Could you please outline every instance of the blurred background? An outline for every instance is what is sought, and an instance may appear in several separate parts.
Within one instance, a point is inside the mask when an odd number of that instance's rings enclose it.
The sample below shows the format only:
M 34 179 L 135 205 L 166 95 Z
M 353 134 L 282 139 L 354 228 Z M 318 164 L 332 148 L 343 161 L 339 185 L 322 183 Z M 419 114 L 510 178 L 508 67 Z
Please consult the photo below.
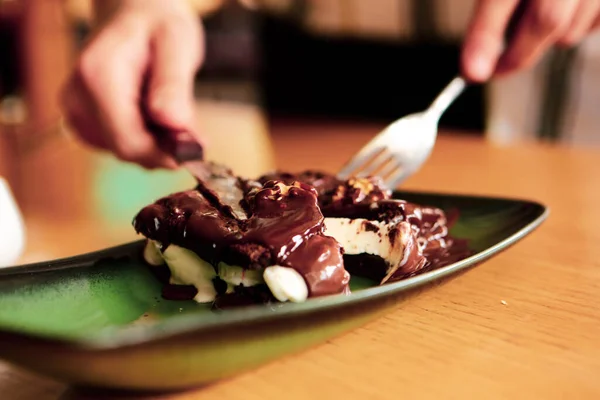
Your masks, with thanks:
M 273 144 L 286 135 L 302 136 L 309 129 L 320 129 L 325 136 L 333 125 L 350 131 L 357 126 L 370 126 L 373 133 L 398 117 L 424 109 L 457 72 L 461 43 L 475 0 L 192 0 L 206 31 L 207 58 L 196 80 L 198 123 L 211 142 L 207 158 L 228 163 L 238 173 L 252 177 L 282 164 Z M 136 238 L 129 222 L 140 207 L 160 196 L 193 185 L 185 172 L 144 171 L 138 167 L 116 161 L 112 156 L 93 152 L 74 141 L 62 123 L 56 95 L 93 26 L 92 8 L 89 0 L 0 0 L 0 176 L 7 178 L 27 220 L 28 248 L 26 262 L 64 255 L 55 244 L 69 241 L 69 253 L 92 250 L 94 239 L 98 248 Z M 600 145 L 600 116 L 595 109 L 600 100 L 600 40 L 596 34 L 574 49 L 552 51 L 534 68 L 488 84 L 469 88 L 445 114 L 440 124 L 446 132 L 478 136 L 505 146 L 528 140 L 587 146 Z M 315 160 L 305 168 L 322 168 Z

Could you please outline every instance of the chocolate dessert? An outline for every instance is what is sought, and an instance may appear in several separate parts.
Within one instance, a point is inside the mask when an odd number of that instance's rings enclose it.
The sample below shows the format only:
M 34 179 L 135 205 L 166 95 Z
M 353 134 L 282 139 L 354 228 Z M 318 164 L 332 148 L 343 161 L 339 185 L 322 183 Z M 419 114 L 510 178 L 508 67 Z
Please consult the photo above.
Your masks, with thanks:
M 144 257 L 151 266 L 167 265 L 169 274 L 162 296 L 172 299 L 190 299 L 224 305 L 279 301 L 302 302 L 309 298 L 339 294 L 349 294 L 350 273 L 374 279 L 381 284 L 396 281 L 468 255 L 467 247 L 449 236 L 447 219 L 443 211 L 432 207 L 421 206 L 392 198 L 392 192 L 376 177 L 343 181 L 334 176 L 316 171 L 306 171 L 299 174 L 275 173 L 252 180 L 235 177 L 228 169 L 209 163 L 211 174 L 194 189 L 173 194 L 160 199 L 140 210 L 133 223 L 135 230 L 148 239 Z
M 421 271 L 453 263 L 471 254 L 465 241 L 454 239 L 448 234 L 449 224 L 445 212 L 438 208 L 414 204 L 406 201 L 392 198 L 392 191 L 384 186 L 380 177 L 354 178 L 344 181 L 331 175 L 316 171 L 306 171 L 296 175 L 285 173 L 276 173 L 263 176 L 258 179 L 261 184 L 270 180 L 279 180 L 285 183 L 301 181 L 314 187 L 319 195 L 319 206 L 325 218 L 326 232 L 339 240 L 345 250 L 344 259 L 346 269 L 353 274 L 368 277 L 383 283 L 403 279 Z

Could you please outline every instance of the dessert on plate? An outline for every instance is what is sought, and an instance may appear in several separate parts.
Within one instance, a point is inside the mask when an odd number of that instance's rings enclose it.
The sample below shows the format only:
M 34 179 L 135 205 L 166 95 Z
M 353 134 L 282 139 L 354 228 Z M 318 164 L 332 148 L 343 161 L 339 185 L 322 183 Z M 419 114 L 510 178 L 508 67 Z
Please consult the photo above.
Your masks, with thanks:
M 229 169 L 214 164 L 207 164 L 211 174 L 193 189 L 166 196 L 143 208 L 133 220 L 134 229 L 147 239 L 143 258 L 153 267 L 165 266 L 168 270 L 163 296 L 169 299 L 189 299 L 218 306 L 272 302 L 302 302 L 314 297 L 349 294 L 350 274 L 370 278 L 381 284 L 397 281 L 426 270 L 453 262 L 468 255 L 468 247 L 448 234 L 448 220 L 443 210 L 433 207 L 423 206 L 392 198 L 392 191 L 384 186 L 378 177 L 341 180 L 332 175 L 316 171 L 307 171 L 297 174 L 276 172 L 252 180 L 234 176 Z

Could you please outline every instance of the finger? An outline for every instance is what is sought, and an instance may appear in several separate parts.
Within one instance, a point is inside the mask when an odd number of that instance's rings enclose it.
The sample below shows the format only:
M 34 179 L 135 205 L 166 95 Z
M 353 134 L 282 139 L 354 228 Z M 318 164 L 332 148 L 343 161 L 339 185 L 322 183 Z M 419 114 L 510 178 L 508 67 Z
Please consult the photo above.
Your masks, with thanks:
M 477 4 L 472 17 L 471 22 L 466 35 L 461 56 L 461 61 L 463 73 L 467 79 L 477 81 L 485 81 L 492 75 L 497 61 L 502 53 L 504 42 L 504 34 L 511 16 L 518 4 L 520 0 L 481 0 Z
M 538 0 L 531 2 L 525 12 L 521 21 L 517 24 L 513 41 L 509 45 L 499 61 L 496 73 L 503 74 L 519 69 L 527 68 L 537 62 L 541 57 L 563 34 L 572 20 L 578 5 L 579 0 Z
M 579 2 L 579 4 L 567 29 L 558 40 L 558 44 L 569 46 L 575 45 L 582 40 L 592 28 L 600 10 L 600 0 L 584 0 Z
M 153 36 L 150 66 L 150 73 L 146 103 L 150 118 L 157 123 L 173 129 L 193 130 L 194 120 L 194 78 L 203 57 L 202 47 L 199 40 L 201 32 L 195 20 L 185 20 L 180 23 L 173 18 L 159 26 Z
M 97 129 L 98 125 L 91 101 L 82 87 L 78 74 L 72 74 L 67 82 L 63 87 L 60 94 L 60 103 L 67 124 L 76 135 L 80 139 L 87 144 L 98 149 L 105 150 L 109 150 L 104 135 Z
M 595 30 L 598 28 L 600 28 L 600 13 L 597 15 L 596 15 L 594 20 L 590 29 L 590 32 Z
M 158 147 L 153 136 L 146 130 L 139 105 L 142 78 L 148 62 L 147 39 L 142 32 L 123 41 L 117 29 L 113 28 L 112 32 L 103 36 L 82 56 L 79 68 L 81 79 L 93 102 L 97 117 L 98 126 L 105 138 L 108 147 L 122 160 L 138 163 L 147 169 L 160 167 L 175 168 L 175 161 Z

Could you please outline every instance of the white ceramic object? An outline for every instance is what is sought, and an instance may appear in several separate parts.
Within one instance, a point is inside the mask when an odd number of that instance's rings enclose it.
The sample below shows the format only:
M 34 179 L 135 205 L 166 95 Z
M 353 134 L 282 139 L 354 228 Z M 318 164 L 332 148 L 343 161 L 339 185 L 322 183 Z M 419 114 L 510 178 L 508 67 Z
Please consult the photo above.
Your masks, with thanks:
M 18 262 L 24 250 L 25 242 L 25 228 L 22 216 L 14 198 L 11 190 L 6 180 L 0 177 L 0 267 L 10 266 Z

